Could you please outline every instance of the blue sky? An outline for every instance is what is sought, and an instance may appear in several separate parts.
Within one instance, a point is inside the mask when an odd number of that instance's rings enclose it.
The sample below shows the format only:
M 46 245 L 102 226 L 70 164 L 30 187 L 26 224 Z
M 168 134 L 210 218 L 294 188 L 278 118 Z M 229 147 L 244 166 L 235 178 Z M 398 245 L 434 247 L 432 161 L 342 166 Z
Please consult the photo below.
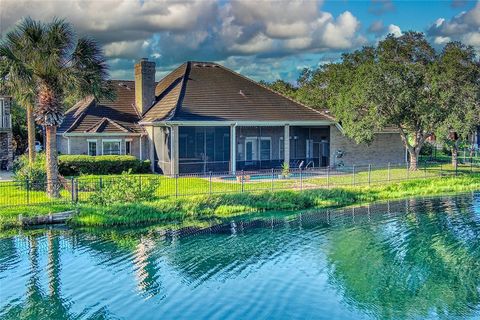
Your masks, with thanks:
M 390 32 L 398 35 L 407 30 L 423 31 L 438 49 L 450 40 L 459 40 L 480 50 L 480 1 L 390 1 L 386 0 L 362 1 L 271 0 L 267 1 L 241 0 L 85 0 L 0 0 L 0 30 L 2 34 L 25 16 L 47 21 L 55 16 L 64 18 L 73 23 L 79 34 L 92 36 L 102 44 L 110 65 L 112 79 L 133 79 L 133 63 L 143 56 L 157 62 L 157 80 L 186 60 L 216 61 L 254 79 L 271 81 L 280 78 L 294 83 L 302 69 L 338 59 L 340 53 L 357 49 L 364 45 L 373 45 Z

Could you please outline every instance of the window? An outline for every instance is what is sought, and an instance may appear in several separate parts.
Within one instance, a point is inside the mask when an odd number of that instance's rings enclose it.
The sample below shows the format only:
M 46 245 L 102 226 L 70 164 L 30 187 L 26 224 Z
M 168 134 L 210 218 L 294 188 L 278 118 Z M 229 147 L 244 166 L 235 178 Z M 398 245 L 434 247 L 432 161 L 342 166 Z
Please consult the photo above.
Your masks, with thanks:
M 97 141 L 95 140 L 93 141 L 88 141 L 88 155 L 92 156 L 96 156 L 97 154 Z
M 120 155 L 120 140 L 110 140 L 112 141 L 107 140 L 104 140 L 102 141 L 103 145 L 103 155 Z
M 131 140 L 126 140 L 125 143 L 125 154 L 127 155 L 131 155 Z
M 264 161 L 265 160 L 271 160 L 271 142 L 270 138 L 261 138 L 260 143 L 260 160 Z

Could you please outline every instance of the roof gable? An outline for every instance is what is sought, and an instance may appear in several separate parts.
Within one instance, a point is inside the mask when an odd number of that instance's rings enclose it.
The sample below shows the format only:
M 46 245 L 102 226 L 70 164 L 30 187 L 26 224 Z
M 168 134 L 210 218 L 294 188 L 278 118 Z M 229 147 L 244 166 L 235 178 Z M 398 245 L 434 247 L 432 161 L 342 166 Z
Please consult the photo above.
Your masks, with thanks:
M 96 123 L 96 124 L 84 131 L 84 132 L 89 133 L 102 133 L 107 132 L 111 133 L 115 132 L 124 133 L 128 133 L 131 131 L 120 124 L 108 118 L 102 118 L 101 120 Z
M 94 129 L 98 132 L 116 132 L 120 133 L 124 132 L 135 133 L 143 133 L 143 129 L 138 124 L 141 118 L 135 106 L 135 88 L 134 81 L 129 81 L 111 80 L 117 97 L 112 101 L 105 99 L 101 99 L 97 102 L 93 97 L 89 97 L 80 101 L 74 106 L 66 112 L 65 119 L 58 131 L 60 133 L 92 133 Z

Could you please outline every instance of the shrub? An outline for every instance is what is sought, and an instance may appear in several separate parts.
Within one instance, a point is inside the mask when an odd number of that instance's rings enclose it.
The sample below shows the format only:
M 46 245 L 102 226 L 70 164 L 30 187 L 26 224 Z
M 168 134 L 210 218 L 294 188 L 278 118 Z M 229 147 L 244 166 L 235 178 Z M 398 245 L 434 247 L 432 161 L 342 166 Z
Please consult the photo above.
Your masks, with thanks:
M 123 172 L 120 176 L 108 180 L 108 183 L 104 185 L 100 191 L 96 191 L 89 199 L 93 204 L 104 205 L 109 205 L 117 203 L 124 203 L 144 201 L 149 201 L 153 200 L 157 182 L 155 179 L 141 179 L 138 177 L 131 175 L 131 169 L 127 172 Z
M 96 156 L 80 155 L 63 155 L 59 157 L 59 172 L 64 176 L 76 176 L 82 174 L 119 174 L 123 172 L 131 170 L 132 173 L 146 173 L 150 171 L 150 160 L 143 161 L 139 160 L 133 156 L 119 155 Z
M 28 155 L 23 155 L 18 158 L 15 162 L 13 167 L 14 175 L 14 180 L 22 183 L 25 189 L 27 186 L 27 180 L 29 184 L 29 188 L 33 190 L 45 190 L 47 177 L 46 172 L 46 162 L 44 153 L 39 153 L 36 157 L 34 162 L 30 165 L 29 162 Z
M 426 142 L 422 147 L 420 151 L 420 155 L 426 156 L 430 156 L 433 155 L 435 146 L 433 144 Z

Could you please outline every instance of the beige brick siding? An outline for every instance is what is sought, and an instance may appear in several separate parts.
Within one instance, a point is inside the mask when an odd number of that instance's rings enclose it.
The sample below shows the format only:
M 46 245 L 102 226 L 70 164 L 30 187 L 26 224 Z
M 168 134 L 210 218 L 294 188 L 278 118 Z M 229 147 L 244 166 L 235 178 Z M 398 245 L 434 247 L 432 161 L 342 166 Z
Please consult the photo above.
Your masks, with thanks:
M 332 125 L 330 131 L 330 164 L 332 167 L 337 165 L 342 162 L 345 166 L 358 165 L 364 165 L 369 164 L 383 166 L 389 164 L 387 163 L 396 164 L 405 163 L 405 159 L 406 151 L 404 146 L 398 133 L 381 133 L 377 134 L 374 140 L 370 145 L 364 144 L 357 144 L 352 140 L 343 135 L 337 127 Z M 341 158 L 336 157 L 337 151 L 343 151 L 343 157 Z

